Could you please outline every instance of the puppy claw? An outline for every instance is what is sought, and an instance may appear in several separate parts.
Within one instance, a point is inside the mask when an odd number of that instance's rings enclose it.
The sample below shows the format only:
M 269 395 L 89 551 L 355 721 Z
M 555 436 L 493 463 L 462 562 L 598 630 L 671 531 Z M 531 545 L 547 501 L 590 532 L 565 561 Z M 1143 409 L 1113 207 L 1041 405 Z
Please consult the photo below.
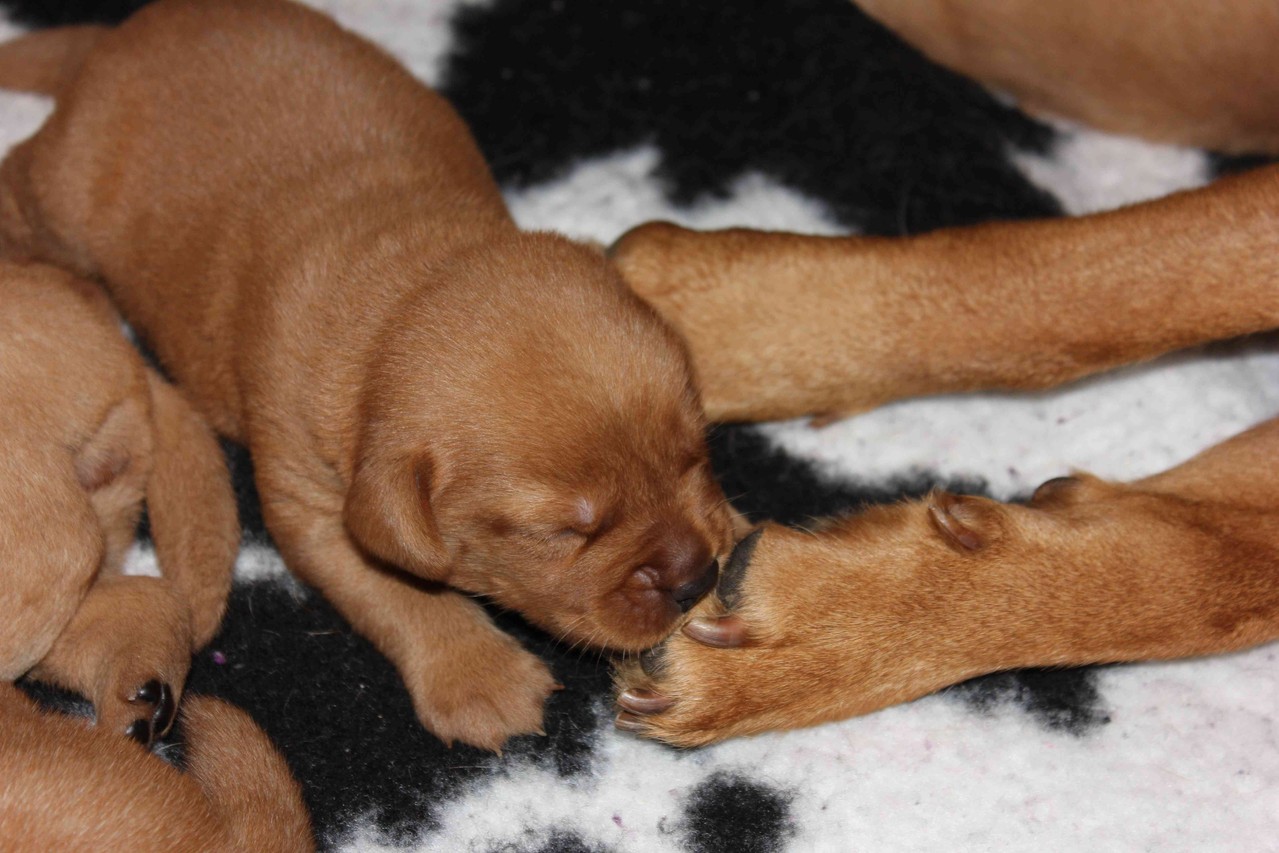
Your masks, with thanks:
M 152 718 L 152 722 L 158 737 L 162 737 L 168 734 L 176 716 L 176 703 L 173 692 L 166 683 L 162 683 L 160 699 L 156 706 L 156 711 Z
M 744 645 L 747 639 L 747 630 L 745 622 L 739 616 L 731 614 L 723 617 L 698 617 L 685 624 L 682 630 L 684 635 L 704 645 L 719 648 L 735 648 Z
M 674 700 L 650 690 L 639 688 L 632 688 L 621 693 L 617 699 L 617 704 L 625 712 L 641 715 L 657 714 L 667 710 L 674 704 Z
M 152 678 L 136 690 L 128 702 L 136 705 L 145 704 L 153 706 L 149 724 L 153 737 L 162 737 L 168 733 L 171 728 L 176 715 L 176 704 L 174 693 L 167 683 Z
M 157 704 L 160 700 L 162 694 L 167 689 L 159 680 L 153 679 L 146 682 L 135 691 L 133 695 L 128 701 L 133 704 L 143 703 L 152 704 Z
M 152 741 L 152 736 L 153 730 L 150 722 L 145 719 L 140 719 L 135 721 L 125 728 L 124 732 L 126 736 L 137 741 L 144 746 L 149 747 Z

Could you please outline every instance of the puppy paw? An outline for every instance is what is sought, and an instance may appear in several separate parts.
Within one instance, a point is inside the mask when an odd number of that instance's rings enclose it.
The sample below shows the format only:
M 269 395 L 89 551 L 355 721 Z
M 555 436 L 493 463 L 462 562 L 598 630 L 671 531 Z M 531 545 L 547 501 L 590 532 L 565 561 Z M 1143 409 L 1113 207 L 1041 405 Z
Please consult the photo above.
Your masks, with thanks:
M 551 693 L 560 688 L 545 663 L 495 627 L 486 624 L 442 650 L 429 650 L 425 661 L 404 676 L 417 714 L 424 726 L 450 747 L 456 741 L 498 753 L 509 738 L 526 734 L 542 734 L 544 704 Z
M 167 581 L 150 577 L 111 577 L 99 579 L 47 656 L 32 670 L 32 676 L 79 692 L 93 701 L 98 727 L 122 733 L 147 745 L 170 730 L 190 663 L 191 639 L 188 610 Z
M 125 727 L 125 734 L 145 745 L 150 745 L 153 739 L 161 737 L 169 731 L 175 717 L 176 703 L 174 691 L 168 684 L 155 679 L 151 679 L 138 688 L 127 702 L 144 715 Z

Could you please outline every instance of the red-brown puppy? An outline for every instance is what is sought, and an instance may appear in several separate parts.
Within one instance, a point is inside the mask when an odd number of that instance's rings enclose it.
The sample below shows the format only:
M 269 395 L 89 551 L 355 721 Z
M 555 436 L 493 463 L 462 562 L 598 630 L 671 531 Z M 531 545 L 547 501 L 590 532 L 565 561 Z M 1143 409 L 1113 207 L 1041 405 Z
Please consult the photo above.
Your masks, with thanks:
M 100 727 L 147 742 L 169 728 L 193 652 L 211 640 L 222 616 L 239 538 L 234 502 L 221 452 L 208 428 L 177 393 L 147 368 L 121 333 L 118 319 L 97 287 L 48 266 L 0 263 L 0 400 L 5 401 L 0 431 L 0 677 L 7 682 L 27 673 L 81 692 L 93 701 Z M 144 496 L 148 504 L 157 553 L 164 577 L 124 577 L 120 573 L 124 552 L 132 541 Z
M 298 786 L 270 742 L 245 713 L 216 699 L 196 696 L 186 699 L 181 710 L 187 770 L 181 772 L 126 740 L 61 714 L 43 713 L 14 687 L 0 684 L 0 836 L 5 850 L 14 853 L 45 853 L 49 851 L 180 851 L 184 853 L 236 853 L 240 851 L 291 853 L 313 849 L 308 816 Z
M 1176 657 L 1232 650 L 1279 637 L 1279 421 L 1274 419 L 1159 475 L 1123 485 L 1084 476 L 1049 480 L 1027 506 L 942 494 L 848 518 L 815 535 L 769 526 L 736 553 L 719 592 L 660 652 L 620 672 L 619 726 L 684 745 L 845 717 L 908 700 L 971 676 L 1006 668 Z M 687 336 L 710 415 L 737 420 L 851 413 L 906 396 L 992 388 L 1036 390 L 1200 342 L 1279 328 L 1279 166 L 1271 165 L 1196 191 L 1079 219 L 990 224 L 893 239 L 727 231 L 698 233 L 666 224 L 643 225 L 620 240 L 614 255 L 630 282 Z M 1206 6 L 1183 0 L 1155 4 L 1010 0 L 857 0 L 865 9 L 942 63 L 1017 95 L 1025 105 L 1152 138 L 1233 150 L 1279 153 L 1279 5 L 1260 0 Z
M 701 410 L 681 343 L 626 287 L 600 253 L 560 237 L 517 230 L 467 129 L 448 105 L 375 47 L 298 4 L 241 0 L 161 0 L 115 30 L 73 29 L 40 33 L 0 49 L 0 83 L 55 92 L 58 108 L 36 136 L 12 152 L 0 171 L 0 233 L 7 251 L 47 259 L 102 278 L 126 315 L 215 428 L 250 447 L 267 524 L 291 569 L 318 588 L 399 667 L 421 720 L 439 736 L 497 749 L 512 734 L 538 731 L 553 678 L 544 664 L 494 627 L 470 593 L 483 594 L 572 640 L 627 650 L 651 646 L 715 582 L 717 556 L 730 545 L 730 518 L 708 468 Z

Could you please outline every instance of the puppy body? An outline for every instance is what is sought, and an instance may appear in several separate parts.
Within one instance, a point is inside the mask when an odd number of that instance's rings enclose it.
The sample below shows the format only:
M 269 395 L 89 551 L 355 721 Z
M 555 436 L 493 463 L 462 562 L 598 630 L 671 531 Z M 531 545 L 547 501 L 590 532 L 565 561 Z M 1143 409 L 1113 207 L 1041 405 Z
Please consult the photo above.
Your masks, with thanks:
M 729 519 L 707 466 L 700 409 L 681 345 L 592 249 L 516 229 L 467 130 L 451 108 L 378 50 L 304 7 L 276 2 L 166 2 L 147 7 L 117 30 L 44 32 L 0 49 L 0 83 L 33 86 L 55 81 L 59 105 L 47 125 L 0 166 L 0 226 L 8 251 L 51 260 L 103 278 L 125 314 L 215 428 L 250 447 L 268 527 L 292 569 L 324 592 L 351 622 L 398 665 L 423 721 L 441 736 L 496 748 L 508 735 L 539 729 L 542 701 L 555 684 L 545 666 L 492 626 L 477 604 L 443 584 L 490 596 L 559 634 L 600 645 L 637 648 L 654 643 L 714 579 L 714 557 L 730 544 Z
M 0 684 L 0 833 L 6 850 L 22 853 L 51 850 L 82 851 L 255 851 L 278 853 L 313 850 L 308 817 L 298 786 L 267 738 L 241 710 L 209 697 L 190 697 L 182 710 L 188 770 L 182 773 L 126 740 L 61 715 L 42 712 L 15 688 Z
M 193 651 L 209 641 L 221 620 L 239 536 L 233 500 L 221 452 L 207 428 L 174 390 L 148 371 L 121 333 L 118 319 L 96 287 L 50 267 L 0 263 L 0 396 L 7 405 L 0 432 L 6 451 L 0 465 L 0 545 L 4 582 L 0 587 L 0 678 L 10 681 L 27 672 L 86 694 L 94 703 L 100 726 L 147 740 L 169 726 Z M 150 498 L 152 527 L 163 578 L 119 576 L 125 549 L 132 543 L 143 497 Z

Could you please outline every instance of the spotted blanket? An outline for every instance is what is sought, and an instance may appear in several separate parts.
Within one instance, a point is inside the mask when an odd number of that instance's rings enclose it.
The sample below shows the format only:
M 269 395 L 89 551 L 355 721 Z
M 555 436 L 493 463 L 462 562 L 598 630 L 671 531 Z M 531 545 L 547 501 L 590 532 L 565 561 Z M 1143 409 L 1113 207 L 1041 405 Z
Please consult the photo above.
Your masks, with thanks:
M 283 751 L 302 785 L 323 845 L 340 850 L 608 851 L 1093 850 L 1279 849 L 1279 673 L 1275 646 L 1200 661 L 997 674 L 862 719 L 680 752 L 612 729 L 607 659 L 568 651 L 507 613 L 501 623 L 547 660 L 566 689 L 550 699 L 545 737 L 518 738 L 499 756 L 443 745 L 419 726 L 393 668 L 315 593 L 289 577 L 260 521 L 247 455 L 229 446 L 244 523 L 244 545 L 225 629 L 195 663 L 189 690 L 220 695 L 249 710 Z M 907 234 L 983 220 L 1083 214 L 1202 184 L 1245 163 L 1030 119 L 1007 100 L 932 65 L 842 0 L 607 0 L 312 0 L 347 26 L 379 43 L 450 97 L 473 128 L 520 223 L 607 243 L 633 224 L 658 217 L 701 227 L 743 225 L 817 233 Z M 710 436 L 716 471 L 743 512 L 792 524 L 922 492 L 936 485 L 1010 499 L 1075 466 L 1115 479 L 1150 474 L 1279 411 L 1279 364 L 1269 339 L 1215 345 L 1037 395 L 970 394 L 903 402 L 819 429 L 805 422 L 716 426 Z M 118 20 L 137 0 L 8 1 L 8 32 L 61 21 Z M 42 98 L 0 94 L 0 147 L 28 136 L 49 110 Z M 130 558 L 131 571 L 147 572 L 155 561 L 144 532 Z

